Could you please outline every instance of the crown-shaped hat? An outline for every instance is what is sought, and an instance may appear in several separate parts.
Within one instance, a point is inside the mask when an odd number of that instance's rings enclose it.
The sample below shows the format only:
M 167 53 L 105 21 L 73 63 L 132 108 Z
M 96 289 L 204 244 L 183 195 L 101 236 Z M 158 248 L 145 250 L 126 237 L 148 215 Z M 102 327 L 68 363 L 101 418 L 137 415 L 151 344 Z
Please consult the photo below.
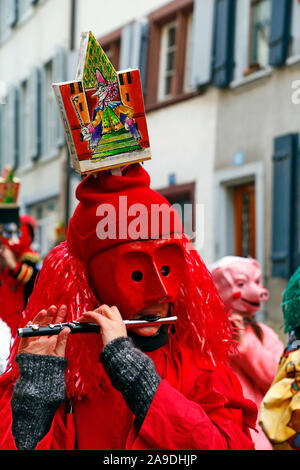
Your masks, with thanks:
M 19 224 L 19 208 L 17 204 L 20 185 L 20 180 L 14 176 L 14 172 L 10 166 L 5 166 L 0 177 L 0 224 L 11 223 L 13 222 Z
M 62 83 L 52 84 L 64 127 L 66 139 L 73 167 L 79 173 L 86 174 L 148 160 L 151 156 L 140 75 L 139 69 L 133 69 L 117 72 L 93 34 L 89 31 L 81 34 L 80 52 L 75 80 Z
M 16 206 L 17 204 L 18 197 L 20 185 L 20 179 L 15 177 L 12 168 L 9 166 L 5 166 L 0 177 L 0 207 L 4 207 L 8 205 L 11 207 Z

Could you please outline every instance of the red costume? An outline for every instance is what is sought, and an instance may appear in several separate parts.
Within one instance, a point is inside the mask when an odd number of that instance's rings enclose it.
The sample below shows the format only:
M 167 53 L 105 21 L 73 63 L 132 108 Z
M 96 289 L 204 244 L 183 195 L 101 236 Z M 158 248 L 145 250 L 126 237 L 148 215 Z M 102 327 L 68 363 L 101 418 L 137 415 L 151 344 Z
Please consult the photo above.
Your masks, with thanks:
M 239 382 L 226 363 L 231 343 L 231 328 L 210 274 L 201 259 L 184 236 L 177 237 L 179 224 L 175 213 L 164 198 L 149 188 L 150 178 L 140 165 L 136 164 L 123 169 L 123 176 L 113 176 L 106 172 L 85 178 L 76 192 L 80 202 L 70 223 L 67 241 L 54 248 L 45 259 L 37 285 L 27 307 L 24 325 L 41 310 L 53 305 L 66 304 L 68 311 L 68 321 L 75 320 L 85 311 L 92 310 L 105 301 L 113 301 L 125 318 L 131 309 L 152 304 L 163 298 L 174 302 L 173 314 L 179 317 L 174 329 L 170 327 L 168 344 L 146 354 L 152 359 L 161 380 L 141 427 L 136 427 L 133 415 L 121 394 L 112 385 L 98 358 L 103 347 L 97 334 L 71 335 L 68 339 L 66 357 L 68 361 L 66 373 L 67 399 L 72 405 L 72 413 L 66 413 L 66 402 L 56 411 L 50 430 L 38 444 L 36 449 L 194 449 L 254 449 L 248 428 L 255 426 L 257 409 L 254 404 L 243 397 Z M 101 203 L 109 203 L 117 210 L 112 219 L 118 231 L 124 220 L 118 204 L 122 195 L 126 195 L 128 204 L 141 203 L 153 213 L 153 204 L 165 204 L 164 211 L 172 215 L 170 234 L 166 239 L 162 223 L 156 224 L 153 246 L 148 233 L 134 242 L 129 236 L 101 239 L 97 236 L 95 228 L 99 222 L 105 220 L 104 215 L 97 209 Z M 0 449 L 16 449 L 12 431 L 11 397 L 13 387 L 19 375 L 17 364 L 14 360 L 17 349 L 17 340 L 12 351 L 10 366 L 0 380 L 1 391 L 0 408 Z M 141 284 L 131 284 L 130 275 L 132 271 L 132 281 L 138 282 L 133 274 L 142 273 Z M 126 223 L 127 229 L 135 217 L 129 215 Z M 180 273 L 176 268 L 182 261 L 180 282 Z M 108 287 L 114 282 L 115 292 Z M 161 269 L 170 266 L 171 272 Z M 122 279 L 126 288 L 122 293 Z
M 22 318 L 22 313 L 27 303 L 29 297 L 32 291 L 37 273 L 37 264 L 40 260 L 40 255 L 31 249 L 31 245 L 33 238 L 33 232 L 37 225 L 35 219 L 27 215 L 20 216 L 20 230 L 19 237 L 17 237 L 15 243 L 11 243 L 10 240 L 3 235 L 0 238 L 1 243 L 7 246 L 14 253 L 17 263 L 15 269 L 11 269 L 4 265 L 0 271 L 0 295 L 1 299 L 0 308 L 0 316 L 9 327 L 13 338 L 15 337 Z

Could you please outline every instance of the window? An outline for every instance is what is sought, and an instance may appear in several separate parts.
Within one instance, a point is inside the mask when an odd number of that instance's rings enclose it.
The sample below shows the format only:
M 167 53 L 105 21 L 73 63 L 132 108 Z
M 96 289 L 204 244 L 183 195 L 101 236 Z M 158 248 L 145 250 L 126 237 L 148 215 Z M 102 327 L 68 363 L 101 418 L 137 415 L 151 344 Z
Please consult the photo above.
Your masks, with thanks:
M 193 1 L 189 0 L 177 0 L 171 2 L 152 13 L 149 17 L 149 43 L 145 97 L 146 110 L 152 109 L 158 106 L 172 103 L 188 97 L 191 91 L 189 76 L 191 72 L 191 56 L 193 15 L 192 17 L 193 5 Z
M 271 0 L 251 0 L 250 29 L 250 51 L 249 63 L 250 71 L 254 71 L 266 67 L 269 61 L 269 42 L 272 6 Z
M 234 215 L 235 223 L 235 256 L 250 257 L 255 258 L 255 186 L 253 182 L 252 184 L 243 185 L 234 188 L 234 197 L 235 217 Z
M 8 39 L 12 30 L 16 25 L 21 24 L 31 17 L 31 16 L 34 11 L 34 5 L 38 3 L 42 3 L 43 0 L 0 0 L 0 43 Z
M 161 33 L 160 65 L 159 78 L 159 90 L 158 95 L 160 101 L 172 97 L 172 87 L 175 70 L 176 41 L 176 31 L 177 27 L 176 23 L 170 23 L 163 27 Z

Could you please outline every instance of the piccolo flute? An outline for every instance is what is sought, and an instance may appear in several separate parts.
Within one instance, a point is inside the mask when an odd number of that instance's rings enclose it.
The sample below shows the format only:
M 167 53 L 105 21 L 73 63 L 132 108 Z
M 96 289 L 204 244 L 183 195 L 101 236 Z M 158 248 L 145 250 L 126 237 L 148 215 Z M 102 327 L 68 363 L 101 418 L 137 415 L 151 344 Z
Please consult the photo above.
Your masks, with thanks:
M 63 328 L 70 328 L 70 334 L 83 333 L 100 333 L 100 326 L 95 323 L 91 323 L 89 322 L 85 323 L 76 321 L 71 322 L 62 323 L 54 324 L 50 324 L 41 326 L 39 325 L 29 325 L 23 328 L 19 328 L 17 331 L 18 337 L 28 337 L 47 336 L 58 335 Z M 151 317 L 147 320 L 146 318 L 140 319 L 128 320 L 124 320 L 124 323 L 127 328 L 142 326 L 150 326 L 160 324 L 174 324 L 177 320 L 176 315 L 175 316 L 163 318 L 159 317 Z

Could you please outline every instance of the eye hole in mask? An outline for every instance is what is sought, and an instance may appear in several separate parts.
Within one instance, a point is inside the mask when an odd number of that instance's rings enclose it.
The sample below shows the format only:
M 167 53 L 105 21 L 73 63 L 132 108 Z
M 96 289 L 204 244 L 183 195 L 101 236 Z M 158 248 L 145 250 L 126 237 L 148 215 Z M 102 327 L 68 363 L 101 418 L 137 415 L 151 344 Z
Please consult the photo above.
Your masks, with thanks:
M 170 267 L 165 265 L 166 266 L 162 266 L 161 270 L 161 274 L 165 277 L 169 275 L 170 271 Z
M 141 271 L 137 270 L 133 272 L 131 276 L 132 280 L 136 281 L 134 282 L 139 282 L 141 281 L 143 277 L 143 273 Z

